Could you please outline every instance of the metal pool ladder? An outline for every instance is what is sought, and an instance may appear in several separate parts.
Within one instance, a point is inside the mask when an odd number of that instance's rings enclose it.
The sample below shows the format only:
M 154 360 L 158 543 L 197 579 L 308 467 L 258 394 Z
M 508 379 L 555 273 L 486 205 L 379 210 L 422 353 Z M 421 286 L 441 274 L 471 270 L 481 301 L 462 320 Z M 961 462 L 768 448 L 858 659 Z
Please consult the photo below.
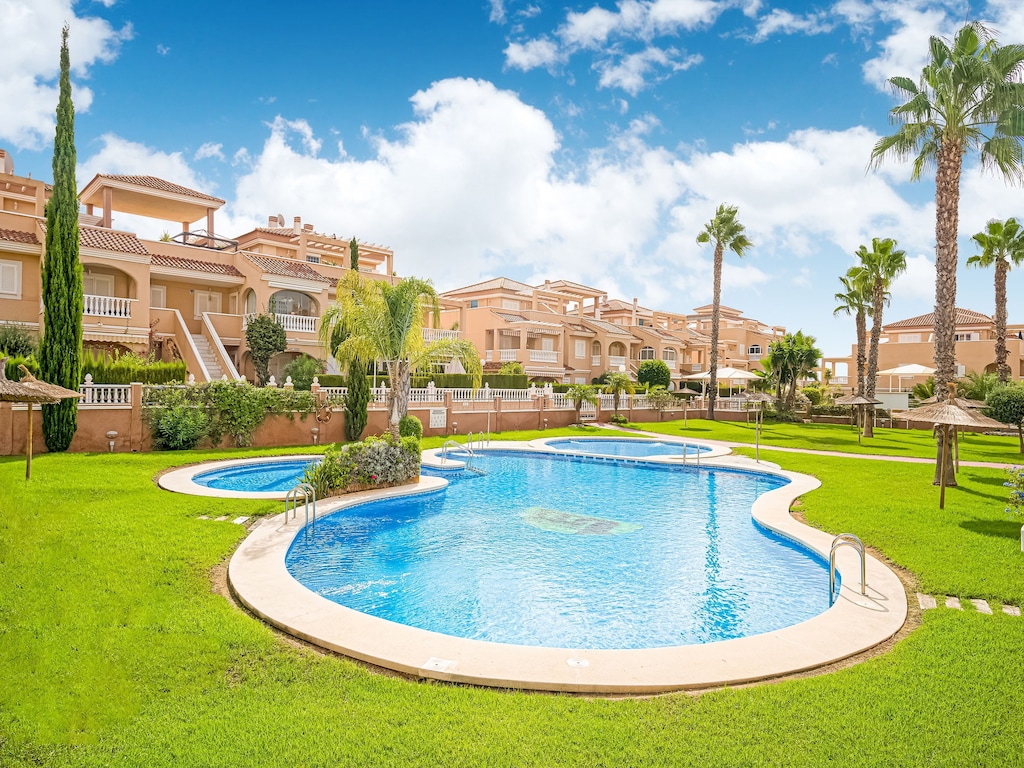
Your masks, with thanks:
M 304 501 L 305 520 L 305 524 L 309 525 L 310 519 L 309 515 L 310 511 L 310 502 L 312 505 L 312 516 L 313 526 L 315 529 L 316 513 L 316 493 L 314 487 L 308 483 L 301 483 L 289 491 L 286 496 L 285 525 L 289 519 L 288 515 L 289 509 L 292 513 L 292 519 L 296 519 L 298 499 L 300 494 Z
M 468 455 L 464 465 L 465 470 L 472 472 L 478 475 L 485 475 L 485 471 L 474 466 L 473 461 L 476 455 L 470 444 L 473 432 L 467 436 L 467 444 L 464 445 L 450 439 L 446 441 L 442 447 L 442 464 L 447 463 L 447 452 L 449 445 L 453 446 L 458 450 L 465 451 Z
M 853 547 L 858 553 L 860 560 L 860 569 L 861 595 L 866 595 L 866 558 L 864 545 L 857 535 L 849 533 L 844 533 L 836 536 L 832 541 L 829 558 L 829 605 L 833 605 L 836 594 L 835 586 L 836 578 L 836 572 L 835 559 L 837 550 L 844 546 Z

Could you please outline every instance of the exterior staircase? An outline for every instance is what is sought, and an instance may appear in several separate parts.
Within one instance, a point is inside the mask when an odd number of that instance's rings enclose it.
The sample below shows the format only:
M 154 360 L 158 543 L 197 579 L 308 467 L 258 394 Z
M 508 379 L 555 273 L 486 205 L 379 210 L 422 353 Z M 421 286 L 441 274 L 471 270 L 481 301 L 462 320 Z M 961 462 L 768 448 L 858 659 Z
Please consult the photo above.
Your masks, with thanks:
M 217 381 L 221 379 L 224 373 L 208 340 L 202 334 L 191 334 L 193 342 L 210 376 L 210 381 Z

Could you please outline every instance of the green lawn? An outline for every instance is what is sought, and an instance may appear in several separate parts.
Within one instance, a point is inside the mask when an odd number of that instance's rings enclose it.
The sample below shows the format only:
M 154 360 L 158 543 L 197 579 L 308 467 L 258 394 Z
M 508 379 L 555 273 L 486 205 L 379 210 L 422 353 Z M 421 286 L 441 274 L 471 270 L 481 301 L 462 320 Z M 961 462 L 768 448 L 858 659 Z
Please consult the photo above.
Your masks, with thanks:
M 0 766 L 444 765 L 531 766 L 789 765 L 814 766 L 1020 765 L 1024 706 L 1024 619 L 942 609 L 926 612 L 923 625 L 887 654 L 845 670 L 806 679 L 693 695 L 614 700 L 497 691 L 415 682 L 375 673 L 347 660 L 294 646 L 211 591 L 210 572 L 229 558 L 245 531 L 232 523 L 197 519 L 198 515 L 249 515 L 278 511 L 280 503 L 199 498 L 162 492 L 151 480 L 159 471 L 188 462 L 257 452 L 221 451 L 138 455 L 45 455 L 36 459 L 32 483 L 25 484 L 21 460 L 0 459 Z M 765 452 L 763 458 L 822 477 L 824 487 L 804 498 L 801 510 L 812 524 L 834 531 L 850 530 L 917 574 L 928 591 L 1022 603 L 1024 585 L 1018 523 L 1006 519 L 999 470 L 966 470 L 939 513 L 928 467 Z
M 858 446 L 857 433 L 850 425 L 777 423 L 766 422 L 762 426 L 760 444 L 791 448 L 839 451 L 851 453 L 934 458 L 936 453 L 935 441 L 930 430 L 912 430 L 877 428 L 873 438 L 864 438 Z M 685 428 L 682 420 L 634 424 L 636 428 L 668 435 L 755 444 L 754 423 L 688 419 Z M 975 434 L 968 434 L 960 436 L 960 455 L 962 460 L 1024 464 L 1024 455 L 1020 454 L 1018 438 Z

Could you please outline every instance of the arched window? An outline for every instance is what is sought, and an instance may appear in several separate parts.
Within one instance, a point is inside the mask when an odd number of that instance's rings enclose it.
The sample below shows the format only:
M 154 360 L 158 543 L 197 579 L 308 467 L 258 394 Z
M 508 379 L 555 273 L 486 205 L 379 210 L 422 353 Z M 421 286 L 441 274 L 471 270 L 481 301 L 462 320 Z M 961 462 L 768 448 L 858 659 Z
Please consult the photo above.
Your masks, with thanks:
M 251 289 L 246 291 L 244 299 L 244 313 L 248 315 L 257 314 L 257 301 L 255 292 Z
M 654 348 L 649 346 L 644 346 L 639 352 L 639 360 L 655 360 L 655 352 Z
M 676 351 L 672 348 L 666 348 L 663 352 L 663 359 L 667 362 L 675 362 L 677 358 L 676 355 Z
M 599 357 L 601 354 L 601 343 L 595 339 L 592 343 L 591 348 L 592 356 Z
M 615 342 L 610 345 L 609 351 L 609 355 L 613 357 L 620 357 L 625 356 L 626 352 L 624 344 L 620 342 Z
M 270 300 L 270 311 L 277 314 L 305 316 L 319 316 L 318 303 L 307 295 L 296 291 L 284 290 L 274 293 Z

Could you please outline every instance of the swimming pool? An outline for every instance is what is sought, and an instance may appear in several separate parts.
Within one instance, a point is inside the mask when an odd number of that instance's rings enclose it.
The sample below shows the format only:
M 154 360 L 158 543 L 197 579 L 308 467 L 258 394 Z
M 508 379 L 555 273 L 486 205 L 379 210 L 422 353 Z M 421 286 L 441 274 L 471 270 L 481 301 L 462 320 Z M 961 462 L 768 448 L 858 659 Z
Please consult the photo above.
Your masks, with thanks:
M 192 476 L 191 481 L 201 487 L 246 493 L 269 492 L 277 491 L 286 492 L 294 487 L 300 482 L 306 468 L 318 460 L 307 457 L 300 458 L 285 458 L 236 463 L 213 470 L 199 473 Z
M 783 486 L 789 481 L 769 474 L 535 453 L 482 450 L 473 463 L 487 474 L 443 472 L 451 483 L 444 492 L 365 503 L 328 516 L 294 539 L 284 561 L 289 573 L 305 587 L 331 601 L 371 616 L 455 637 L 506 644 L 560 648 L 632 649 L 687 645 L 750 636 L 790 626 L 828 609 L 826 565 L 821 558 L 755 524 L 750 507 L 760 495 Z
M 706 454 L 711 451 L 711 447 L 653 439 L 621 438 L 571 438 L 545 441 L 547 446 L 555 450 L 596 455 L 642 458 L 656 456 L 695 456 L 699 453 Z

